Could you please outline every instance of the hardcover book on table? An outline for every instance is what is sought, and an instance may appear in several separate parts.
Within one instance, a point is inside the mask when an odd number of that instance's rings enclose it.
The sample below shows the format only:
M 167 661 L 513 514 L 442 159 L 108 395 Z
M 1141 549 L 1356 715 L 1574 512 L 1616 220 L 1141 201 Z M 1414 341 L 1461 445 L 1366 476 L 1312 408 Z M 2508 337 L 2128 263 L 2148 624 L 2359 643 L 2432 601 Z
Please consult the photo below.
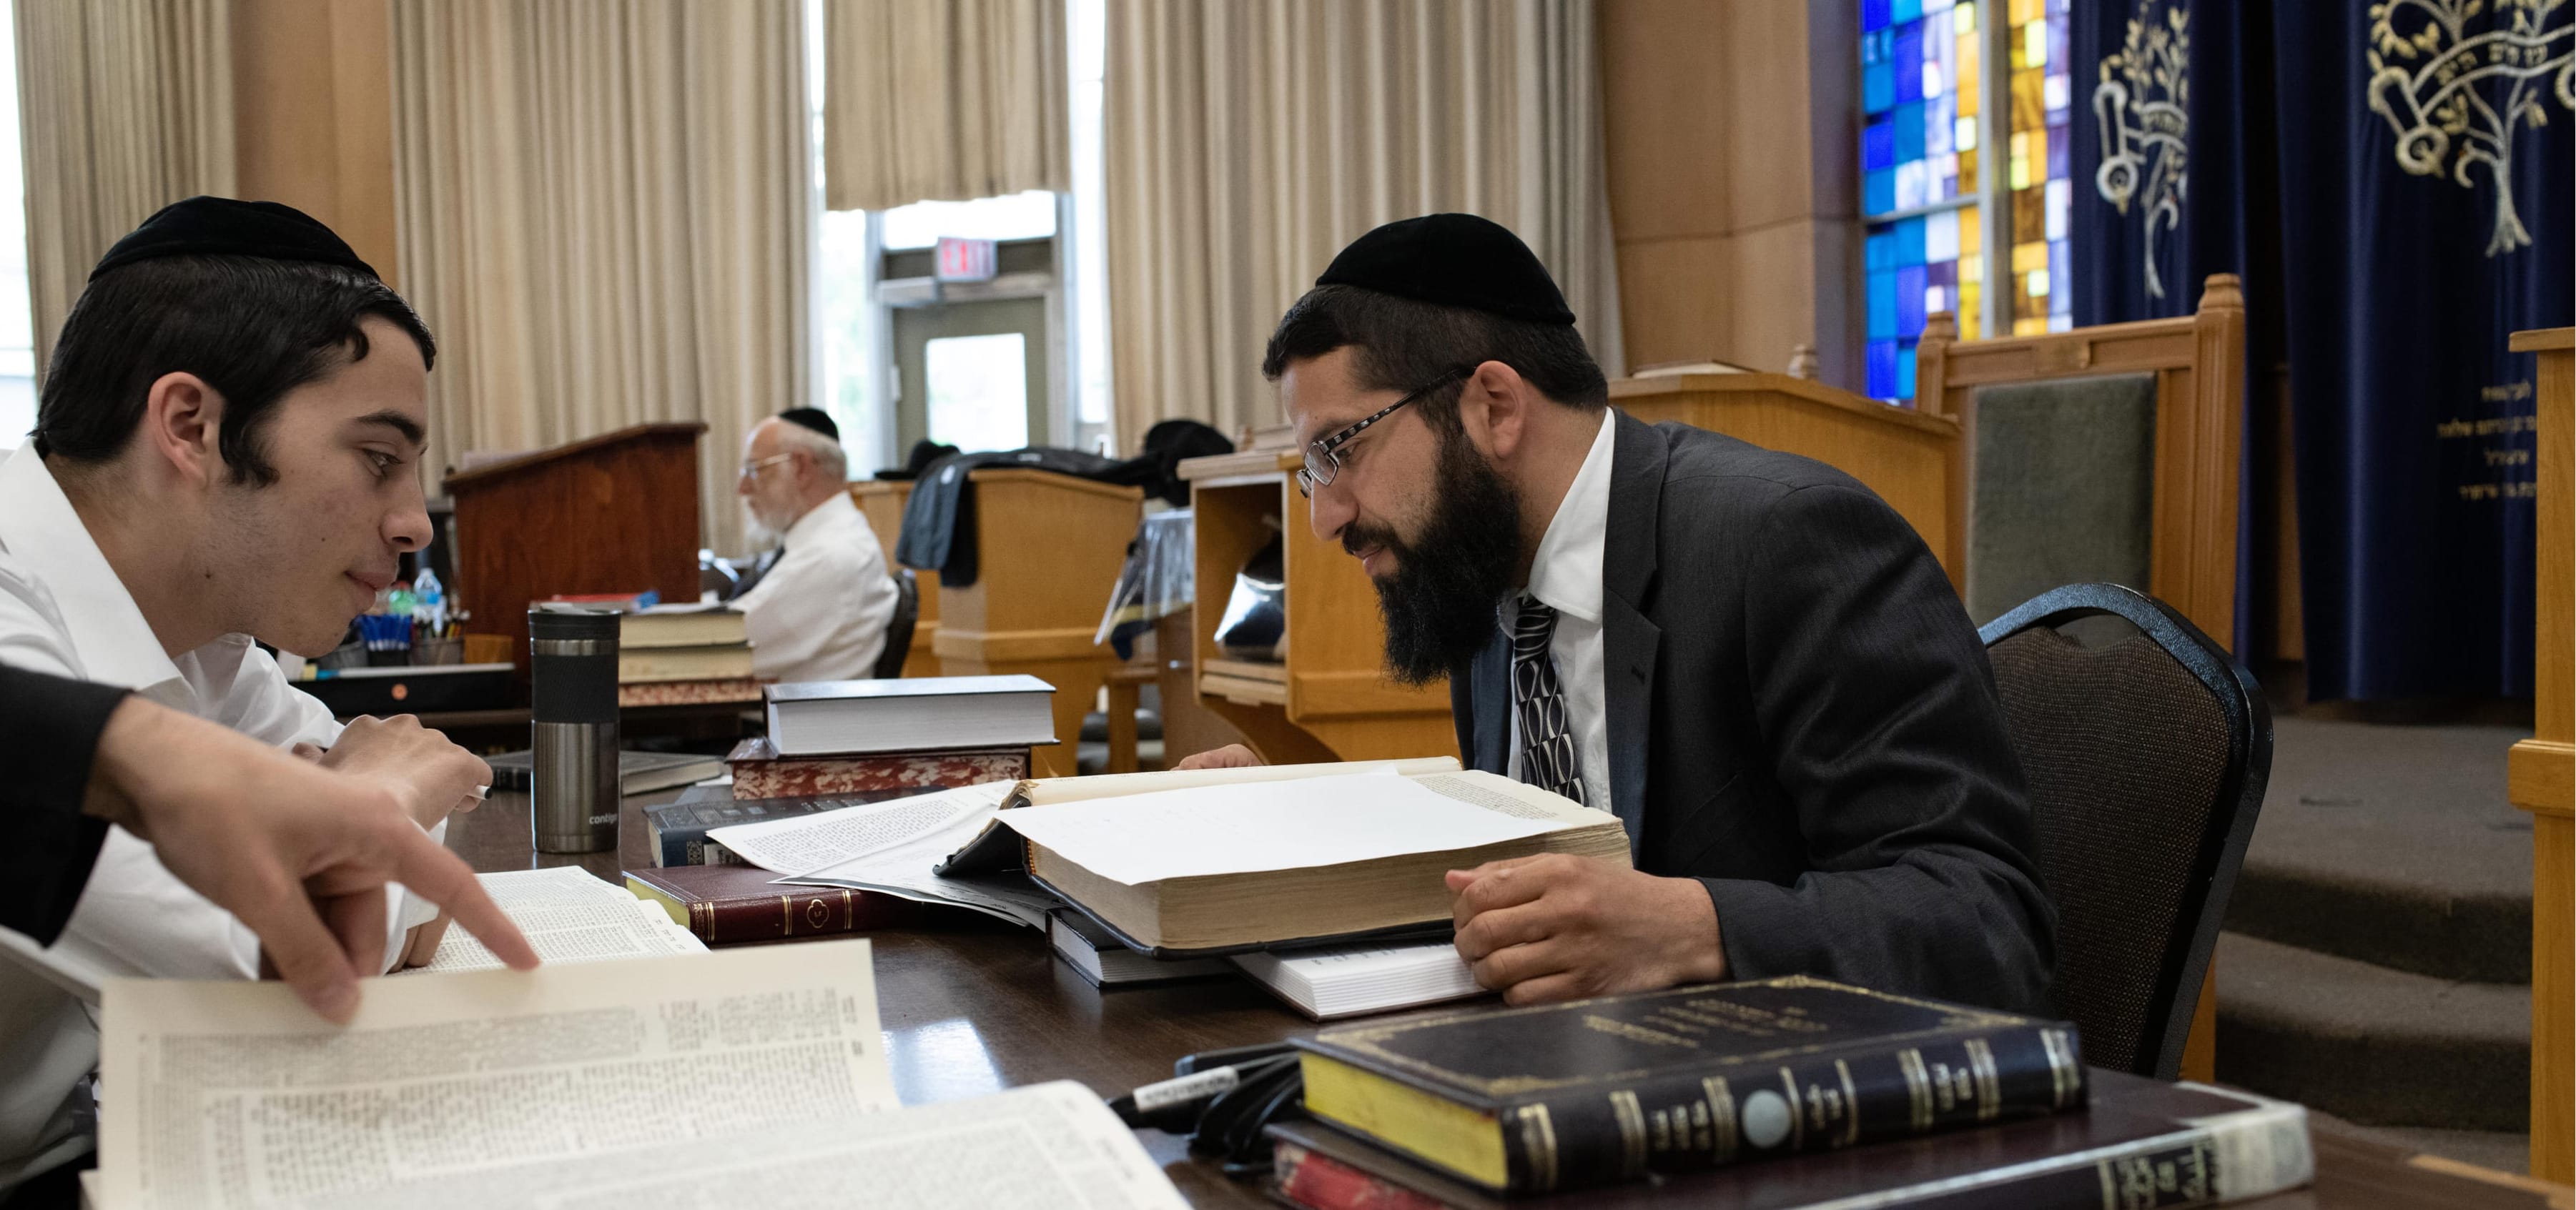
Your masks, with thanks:
M 1033 676 L 1019 675 L 780 683 L 766 687 L 769 740 L 783 756 L 884 753 L 936 749 L 1042 746 L 1054 744 L 1053 687 Z
M 1931 1135 L 1751 1164 L 1539 1196 L 1507 1196 L 1462 1180 L 1321 1121 L 1282 1122 L 1267 1128 L 1275 1149 L 1271 1192 L 1280 1202 L 1307 1210 L 1507 1210 L 1517 1207 L 1611 1210 L 1724 1207 L 1728 1210 L 1848 1210 L 1904 1207 L 1908 1210 L 2088 1210 L 2225 1205 L 2306 1185 L 2315 1171 L 2304 1108 L 2242 1092 L 2096 1070 L 2089 1073 L 2086 1110 L 2001 1122 L 1964 1135 Z
M 1028 746 L 891 752 L 867 754 L 821 754 L 794 757 L 782 755 L 765 736 L 743 739 L 724 760 L 732 772 L 734 796 L 744 799 L 847 794 L 896 789 L 952 788 L 1001 781 L 1016 782 L 1029 777 L 1032 756 Z
M 1697 986 L 1531 1007 L 1454 1013 L 1322 1031 L 1299 1045 L 1309 1112 L 1479 1186 L 1517 1194 L 1572 1189 L 1795 1152 L 1826 1150 L 2067 1110 L 2084 1105 L 2087 1085 L 2075 1028 L 2067 1023 L 1865 990 L 1801 975 L 1763 981 Z

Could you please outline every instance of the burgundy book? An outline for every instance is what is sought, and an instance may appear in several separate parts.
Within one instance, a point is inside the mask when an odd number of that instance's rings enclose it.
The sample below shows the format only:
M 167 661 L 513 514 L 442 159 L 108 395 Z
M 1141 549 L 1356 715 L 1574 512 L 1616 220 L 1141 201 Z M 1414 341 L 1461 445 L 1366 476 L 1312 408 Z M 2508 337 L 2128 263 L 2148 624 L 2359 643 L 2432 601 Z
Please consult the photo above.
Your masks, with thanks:
M 773 872 L 743 865 L 698 865 L 626 871 L 627 889 L 659 906 L 710 947 L 850 934 L 908 923 L 918 918 L 921 905 L 898 897 L 853 889 L 775 885 Z
M 1307 1210 L 1654 1210 L 1682 1206 L 1766 1210 L 1861 1206 L 1945 1210 L 2006 1206 L 2035 1210 L 2117 1210 L 2222 1205 L 2304 1185 L 2314 1172 L 2305 1110 L 2293 1104 L 2193 1084 L 2172 1084 L 2096 1069 L 2088 1073 L 2090 1104 L 2082 1111 L 2011 1121 L 1947 1135 L 1930 1135 L 1789 1156 L 1538 1197 L 1505 1197 L 1314 1120 L 1270 1125 L 1275 1161 L 1270 1190 L 1275 1200 Z
M 850 795 L 884 790 L 953 788 L 996 781 L 1017 781 L 1030 777 L 1030 750 L 1028 746 L 835 755 L 781 756 L 767 737 L 743 739 L 725 759 L 733 777 L 733 796 L 739 799 Z

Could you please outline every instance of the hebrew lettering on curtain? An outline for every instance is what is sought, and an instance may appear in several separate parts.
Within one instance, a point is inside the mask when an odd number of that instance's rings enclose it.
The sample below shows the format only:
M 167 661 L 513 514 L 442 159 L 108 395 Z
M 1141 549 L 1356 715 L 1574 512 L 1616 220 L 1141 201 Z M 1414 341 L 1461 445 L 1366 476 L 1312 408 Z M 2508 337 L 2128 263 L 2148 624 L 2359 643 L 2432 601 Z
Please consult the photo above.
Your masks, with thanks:
M 2286 345 L 2293 387 L 2309 688 L 2314 697 L 2370 699 L 2532 693 L 2535 511 L 2534 357 L 2507 351 L 2511 331 L 2570 325 L 2576 215 L 2576 6 L 2561 0 L 2359 0 L 2353 3 L 2281 5 L 2272 18 L 2278 100 Z

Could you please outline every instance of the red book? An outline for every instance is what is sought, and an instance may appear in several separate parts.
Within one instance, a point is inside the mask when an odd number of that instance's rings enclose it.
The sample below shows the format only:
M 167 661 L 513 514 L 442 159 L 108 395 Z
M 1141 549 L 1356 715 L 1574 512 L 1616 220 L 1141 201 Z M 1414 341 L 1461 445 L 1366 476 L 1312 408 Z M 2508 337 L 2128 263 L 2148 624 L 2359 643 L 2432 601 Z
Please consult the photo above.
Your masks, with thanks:
M 898 897 L 850 889 L 775 885 L 772 872 L 745 865 L 667 867 L 626 872 L 628 890 L 660 907 L 710 947 L 813 937 L 839 936 L 908 923 L 917 918 L 921 905 Z
M 743 740 L 725 759 L 733 775 L 733 796 L 737 799 L 840 796 L 900 789 L 952 788 L 996 781 L 1017 781 L 1030 777 L 1031 752 L 1027 746 L 841 755 L 781 756 L 765 736 Z

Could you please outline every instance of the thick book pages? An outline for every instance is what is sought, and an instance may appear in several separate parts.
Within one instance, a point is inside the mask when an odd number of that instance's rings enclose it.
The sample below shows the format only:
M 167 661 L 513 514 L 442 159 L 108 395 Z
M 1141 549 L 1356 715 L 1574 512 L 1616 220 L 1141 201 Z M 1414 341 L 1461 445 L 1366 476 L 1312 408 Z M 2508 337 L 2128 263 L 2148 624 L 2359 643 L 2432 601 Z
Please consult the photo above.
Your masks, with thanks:
M 748 642 L 746 616 L 729 606 L 691 603 L 656 606 L 627 613 L 620 620 L 620 651 L 636 649 L 741 645 Z
M 1093 1205 L 1178 1210 L 1186 1203 L 1097 1095 L 1071 1083 L 1040 1084 L 974 1100 L 899 1109 L 884 1052 L 866 940 L 790 948 L 758 947 L 690 958 L 442 976 L 373 984 L 353 1024 L 334 1028 L 306 1011 L 282 984 L 116 981 L 107 989 L 102 1094 L 119 1108 L 102 1117 L 97 1203 L 108 1210 L 259 1204 L 468 1207 L 497 1210 L 573 1205 L 946 1207 L 960 1205 Z
M 1055 743 L 1051 685 L 1033 676 L 1017 675 L 787 683 L 766 687 L 769 741 L 781 755 L 864 754 L 946 748 L 1041 746 Z
M 1158 959 L 1132 950 L 1097 922 L 1079 912 L 1067 909 L 1048 912 L 1048 935 L 1053 948 L 1073 968 L 1096 986 L 1105 987 L 1140 985 L 1230 974 L 1234 968 L 1222 959 Z
M 1307 1210 L 1510 1210 L 1514 1207 L 1614 1210 L 1723 1207 L 1733 1210 L 1986 1210 L 2091 1210 L 2225 1205 L 2304 1186 L 2315 1171 L 2304 1109 L 2294 1104 L 2196 1084 L 2171 1084 L 2115 1072 L 2092 1070 L 2088 1110 L 1992 1125 L 1967 1136 L 1932 1136 L 1533 1198 L 1507 1198 L 1411 1160 L 1322 1122 L 1288 1122 L 1267 1128 L 1275 1146 L 1274 1196 Z
M 625 872 L 629 900 L 709 947 L 844 935 L 907 923 L 919 917 L 919 908 L 912 901 L 861 890 L 780 885 L 770 871 L 742 865 L 702 865 Z
M 620 648 L 618 659 L 618 681 L 622 684 L 699 680 L 747 678 L 754 675 L 753 649 L 746 643 L 719 645 Z
M 1015 782 L 1028 778 L 1032 757 L 1028 747 L 956 749 L 853 755 L 781 756 L 765 736 L 743 739 L 724 760 L 732 772 L 735 797 L 748 799 L 859 793 L 892 789 L 952 788 L 998 781 Z
M 519 926 L 544 963 L 552 964 L 590 962 L 706 952 L 706 945 L 655 907 L 576 865 L 542 869 L 483 874 L 478 880 L 504 913 Z M 408 974 L 501 969 L 501 960 L 462 927 L 449 927 L 430 962 Z
M 1111 797 L 1092 787 L 1064 785 L 1065 798 L 1043 801 L 1057 782 L 1028 783 L 1013 796 L 1031 804 L 1000 813 L 991 837 L 954 857 L 944 871 L 1022 868 L 1036 881 L 1109 925 L 1133 946 L 1163 956 L 1194 956 L 1403 931 L 1445 931 L 1454 909 L 1442 873 L 1493 860 L 1557 851 L 1627 866 L 1628 838 L 1616 817 L 1494 774 L 1450 769 L 1410 776 L 1392 771 L 1347 772 L 1348 766 L 1306 766 L 1304 775 L 1202 779 L 1163 789 L 1186 775 L 1137 775 L 1125 779 L 1135 790 Z
M 1230 962 L 1310 1018 L 1326 1020 L 1459 1000 L 1487 994 L 1449 940 L 1420 944 L 1392 946 L 1344 946 L 1284 953 L 1257 952 L 1233 955 Z
M 1519 1193 L 1571 1189 L 1770 1156 L 1831 1149 L 2081 1107 L 2087 1085 L 2071 1024 L 1882 993 L 1795 976 L 1331 1029 L 1301 1040 L 1306 1107 L 1316 1115 L 1488 1188 Z

